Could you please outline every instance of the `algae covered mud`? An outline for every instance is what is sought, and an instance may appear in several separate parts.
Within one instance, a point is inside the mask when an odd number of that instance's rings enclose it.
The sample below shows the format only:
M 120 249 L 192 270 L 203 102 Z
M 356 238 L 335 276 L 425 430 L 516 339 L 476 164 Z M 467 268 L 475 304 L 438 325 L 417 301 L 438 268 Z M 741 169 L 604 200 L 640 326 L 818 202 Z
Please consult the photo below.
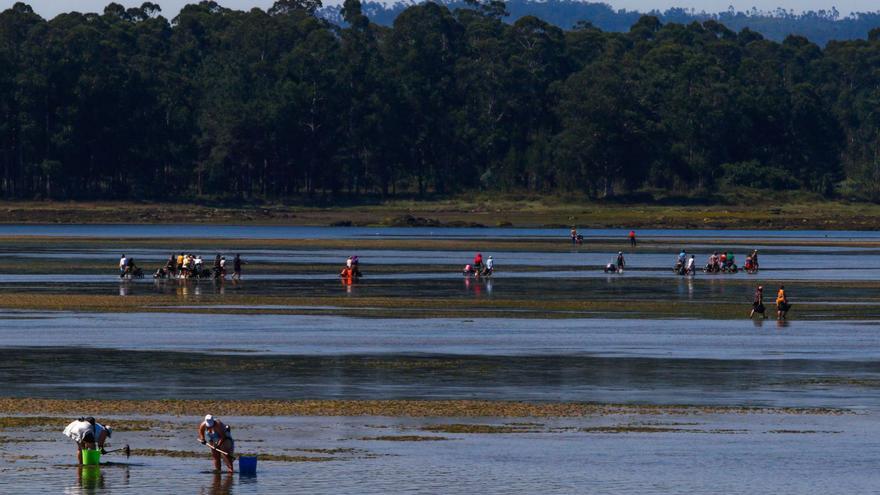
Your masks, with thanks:
M 402 200 L 344 206 L 315 207 L 280 205 L 225 206 L 175 203 L 123 202 L 0 202 L 0 223 L 12 226 L 19 224 L 53 224 L 57 225 L 94 224 L 277 225 L 321 226 L 338 225 L 378 227 L 422 225 L 436 227 L 479 225 L 490 227 L 502 226 L 537 227 L 577 224 L 583 227 L 598 228 L 620 226 L 640 228 L 733 229 L 749 228 L 778 229 L 794 228 L 805 229 L 868 230 L 880 227 L 880 206 L 870 203 L 833 202 L 781 194 L 770 199 L 763 190 L 759 197 L 740 197 L 735 200 L 738 205 L 696 205 L 688 206 L 602 203 L 584 204 L 579 198 L 550 201 L 546 198 L 498 197 L 475 197 L 471 192 L 465 197 L 443 200 Z
M 566 230 L 488 229 L 356 229 L 244 227 L 0 227 L 0 382 L 5 398 L 0 400 L 0 491 L 86 493 L 398 493 L 757 493 L 865 493 L 880 485 L 875 467 L 880 455 L 880 237 L 873 232 L 640 231 L 638 247 L 631 249 L 623 231 L 587 231 L 584 245 L 571 245 Z M 194 440 L 199 418 L 214 413 L 233 426 L 239 453 L 260 455 L 257 477 L 212 475 L 208 452 Z M 246 261 L 243 281 L 152 280 L 148 273 L 177 252 L 240 254 Z M 111 444 L 132 446 L 132 458 L 106 456 L 99 470 L 76 469 L 73 444 L 59 433 L 69 419 L 89 414 L 117 427 Z M 700 264 L 715 250 L 729 250 L 742 260 L 750 249 L 760 249 L 760 272 L 679 277 L 670 268 L 680 248 L 696 255 Z M 478 250 L 495 257 L 497 270 L 491 279 L 465 279 L 459 272 Z M 148 271 L 144 280 L 120 281 L 116 264 L 123 252 Z M 347 255 L 360 255 L 363 281 L 343 284 L 336 275 Z M 767 287 L 768 320 L 748 320 L 752 294 L 759 283 Z M 794 306 L 787 322 L 774 321 L 772 298 L 783 283 Z M 602 269 L 622 249 L 628 263 L 624 274 L 605 275 Z

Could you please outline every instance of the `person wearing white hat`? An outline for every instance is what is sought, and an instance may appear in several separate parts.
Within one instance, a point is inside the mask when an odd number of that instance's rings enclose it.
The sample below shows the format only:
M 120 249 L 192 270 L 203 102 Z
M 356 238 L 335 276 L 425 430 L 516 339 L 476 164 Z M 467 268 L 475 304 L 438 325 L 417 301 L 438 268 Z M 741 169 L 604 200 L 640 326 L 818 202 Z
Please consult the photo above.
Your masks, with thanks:
M 234 458 L 234 442 L 231 435 L 231 429 L 226 425 L 209 413 L 198 427 L 198 440 L 204 445 L 210 445 L 213 459 L 214 470 L 218 473 L 221 469 L 221 455 L 226 465 L 229 473 L 234 472 L 233 464 Z
M 94 417 L 82 417 L 67 425 L 62 433 L 76 442 L 77 448 L 77 456 L 78 464 L 82 464 L 82 449 L 100 449 L 102 453 L 106 453 L 104 449 L 106 440 L 111 437 L 113 431 L 111 427 L 97 422 Z

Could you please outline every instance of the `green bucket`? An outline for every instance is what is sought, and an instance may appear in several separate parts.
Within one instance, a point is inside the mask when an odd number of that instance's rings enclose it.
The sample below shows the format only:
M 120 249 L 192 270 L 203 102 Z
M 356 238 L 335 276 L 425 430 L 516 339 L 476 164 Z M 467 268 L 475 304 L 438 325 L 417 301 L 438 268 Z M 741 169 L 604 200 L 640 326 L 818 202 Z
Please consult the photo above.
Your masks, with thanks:
M 100 450 L 86 449 L 82 449 L 82 461 L 83 465 L 99 465 L 100 461 L 101 454 Z

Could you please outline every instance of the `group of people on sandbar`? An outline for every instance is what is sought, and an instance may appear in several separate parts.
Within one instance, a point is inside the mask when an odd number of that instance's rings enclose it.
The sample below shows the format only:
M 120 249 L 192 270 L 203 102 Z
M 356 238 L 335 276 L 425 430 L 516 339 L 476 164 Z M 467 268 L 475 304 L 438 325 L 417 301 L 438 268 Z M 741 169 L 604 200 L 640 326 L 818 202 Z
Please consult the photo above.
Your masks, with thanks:
M 215 256 L 212 268 L 208 268 L 200 255 L 182 252 L 170 256 L 165 265 L 159 268 L 154 274 L 155 279 L 179 279 L 202 278 L 225 279 L 227 275 L 227 262 L 226 257 L 219 254 Z M 233 271 L 232 280 L 241 280 L 242 265 L 248 263 L 241 258 L 240 254 L 235 254 L 232 263 Z
M 463 274 L 467 277 L 472 276 L 479 278 L 480 277 L 490 277 L 494 272 L 494 260 L 492 256 L 490 256 L 484 261 L 482 253 L 476 253 L 473 260 L 472 264 L 466 264 L 463 270 Z

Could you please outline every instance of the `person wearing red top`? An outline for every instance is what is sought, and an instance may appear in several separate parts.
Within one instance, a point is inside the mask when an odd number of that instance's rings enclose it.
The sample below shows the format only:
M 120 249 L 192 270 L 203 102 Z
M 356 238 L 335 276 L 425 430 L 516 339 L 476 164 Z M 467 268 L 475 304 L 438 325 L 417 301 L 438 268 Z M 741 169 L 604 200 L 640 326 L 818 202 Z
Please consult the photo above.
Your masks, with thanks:
M 629 238 L 631 246 L 632 247 L 636 247 L 637 244 L 636 237 L 634 230 L 631 230 L 629 234 Z

